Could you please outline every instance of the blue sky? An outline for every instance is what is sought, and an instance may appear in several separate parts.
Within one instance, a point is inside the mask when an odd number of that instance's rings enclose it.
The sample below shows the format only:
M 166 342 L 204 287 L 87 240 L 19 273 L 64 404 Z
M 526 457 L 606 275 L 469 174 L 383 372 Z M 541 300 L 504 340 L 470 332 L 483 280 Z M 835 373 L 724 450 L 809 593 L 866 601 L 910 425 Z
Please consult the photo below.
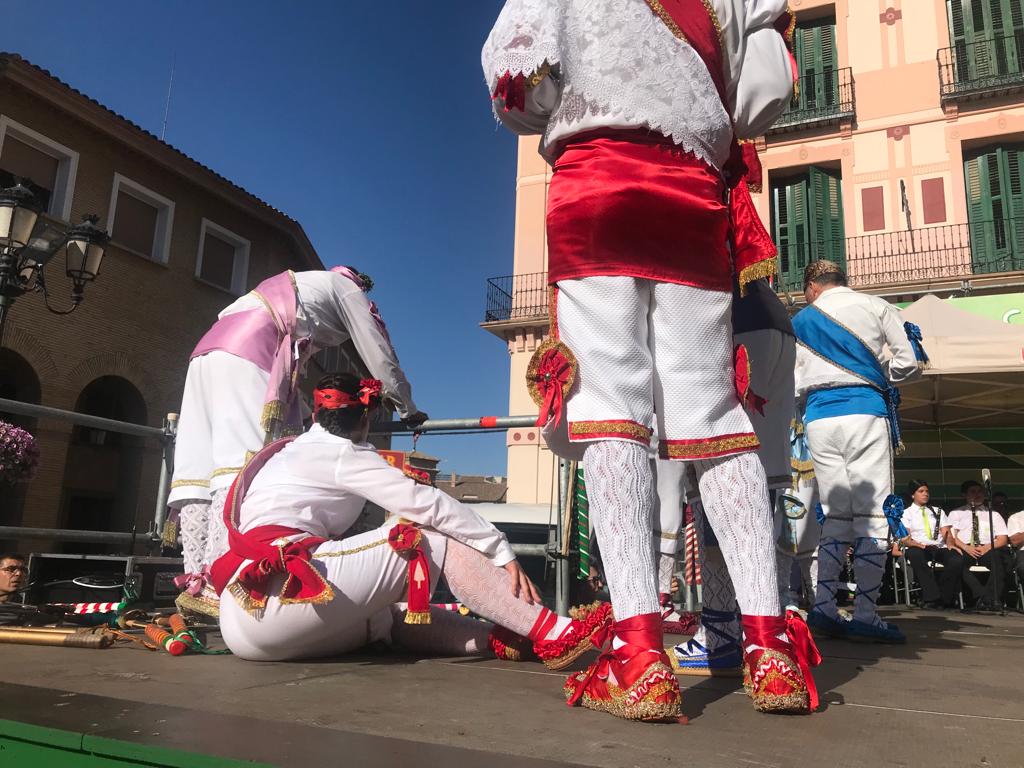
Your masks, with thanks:
M 480 47 L 502 3 L 498 0 L 398 0 L 392 3 L 309 0 L 288 4 L 266 0 L 215 0 L 183 2 L 4 0 L 0 48 L 18 53 L 159 136 L 172 61 L 176 62 L 166 140 L 300 221 L 326 264 L 355 263 L 376 279 L 373 297 L 379 303 L 420 407 L 437 417 L 499 415 L 507 413 L 508 354 L 503 343 L 477 326 L 483 315 L 486 278 L 511 273 L 516 143 L 492 121 L 479 62 Z M 501 474 L 506 470 L 503 434 L 476 436 L 425 436 L 419 449 L 443 457 L 442 471 Z

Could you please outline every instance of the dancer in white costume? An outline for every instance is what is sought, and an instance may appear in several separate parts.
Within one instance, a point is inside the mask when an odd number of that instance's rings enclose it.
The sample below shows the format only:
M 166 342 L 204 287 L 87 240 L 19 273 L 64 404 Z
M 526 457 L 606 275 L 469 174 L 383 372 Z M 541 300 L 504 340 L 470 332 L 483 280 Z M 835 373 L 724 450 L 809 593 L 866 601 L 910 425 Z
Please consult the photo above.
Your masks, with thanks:
M 733 324 L 736 343 L 746 350 L 749 363 L 749 413 L 761 445 L 757 455 L 764 468 L 770 491 L 769 500 L 762 512 L 767 519 L 776 508 L 776 531 L 778 526 L 776 497 L 779 491 L 789 487 L 791 481 L 789 431 L 794 402 L 793 372 L 795 360 L 795 340 L 787 310 L 764 279 L 749 284 L 746 297 L 734 297 Z M 714 533 L 714 523 L 709 525 L 705 513 L 706 499 L 702 498 L 698 486 L 691 478 L 685 491 L 694 509 L 702 576 L 702 605 L 700 627 L 693 638 L 670 649 L 670 658 L 678 674 L 739 676 L 742 660 L 741 628 L 733 582 Z
M 590 506 L 616 613 L 612 647 L 592 667 L 566 681 L 567 701 L 630 719 L 678 718 L 680 691 L 663 652 L 653 535 L 654 482 L 647 450 L 656 425 L 662 458 L 694 462 L 701 487 L 716 503 L 709 509 L 737 586 L 748 637 L 745 657 L 752 699 L 759 710 L 805 712 L 814 704 L 804 644 L 792 644 L 786 620 L 779 607 L 764 469 L 753 454 L 759 443 L 735 392 L 730 317 L 734 280 L 742 286 L 774 270 L 774 262 L 760 245 L 729 250 L 730 228 L 742 231 L 757 217 L 741 179 L 739 139 L 760 135 L 782 113 L 791 98 L 795 68 L 782 33 L 790 24 L 783 0 L 508 0 L 485 46 L 482 61 L 498 117 L 516 133 L 543 133 L 541 151 L 555 169 L 548 197 L 548 280 L 554 287 L 552 340 L 539 350 L 529 372 L 544 405 L 541 419 L 556 421 L 561 398 L 566 397 L 569 440 L 583 447 Z M 567 371 L 579 370 L 575 388 Z
M 591 635 L 608 630 L 611 606 L 594 606 L 576 614 L 579 619 L 559 618 L 541 605 L 538 592 L 518 564 L 505 536 L 479 515 L 436 488 L 417 483 L 386 462 L 366 440 L 373 413 L 379 403 L 381 382 L 336 374 L 320 381 L 315 392 L 316 424 L 302 436 L 274 441 L 246 464 L 230 490 L 225 516 L 230 540 L 229 551 L 212 566 L 212 580 L 219 594 L 229 593 L 221 602 L 220 626 L 229 649 L 240 658 L 257 661 L 280 661 L 346 653 L 380 639 L 420 653 L 479 654 L 490 650 L 509 660 L 533 650 L 552 668 L 563 668 L 592 645 Z M 442 573 L 457 598 L 472 611 L 495 622 L 504 630 L 429 606 L 430 593 Z M 399 519 L 370 532 L 344 537 L 369 499 Z M 408 590 L 408 603 L 398 605 Z
M 783 602 L 787 609 L 796 609 L 813 602 L 817 578 L 817 550 L 821 532 L 822 513 L 817 487 L 802 420 L 794 419 L 791 432 L 792 457 L 792 486 L 780 493 L 775 513 L 780 586 Z M 799 572 L 800 591 L 793 589 L 794 570 Z
M 834 262 L 816 261 L 807 266 L 804 277 L 806 307 L 793 319 L 798 341 L 796 380 L 798 396 L 807 398 L 803 418 L 825 518 L 819 550 L 816 600 L 807 623 L 824 634 L 852 639 L 903 644 L 907 639 L 899 629 L 880 620 L 875 609 L 887 558 L 890 527 L 886 507 L 893 488 L 892 457 L 899 440 L 898 391 L 894 386 L 913 379 L 927 359 L 920 344 L 920 329 L 901 321 L 897 310 L 882 298 L 857 293 L 847 287 L 845 272 Z M 852 545 L 856 588 L 853 620 L 845 621 L 839 616 L 835 595 L 846 553 Z
M 193 351 L 186 378 L 179 421 L 169 505 L 179 510 L 185 574 L 178 584 L 185 588 L 177 603 L 184 610 L 217 616 L 217 601 L 205 578 L 210 564 L 227 549 L 226 532 L 220 521 L 227 490 L 246 459 L 282 433 L 301 430 L 302 417 L 296 384 L 299 373 L 312 353 L 351 341 L 370 372 L 384 383 L 386 395 L 396 404 L 401 417 L 411 423 L 421 423 L 427 415 L 418 411 L 376 305 L 365 296 L 373 282 L 350 267 L 337 267 L 330 271 L 285 272 L 265 280 L 254 290 L 229 305 Z

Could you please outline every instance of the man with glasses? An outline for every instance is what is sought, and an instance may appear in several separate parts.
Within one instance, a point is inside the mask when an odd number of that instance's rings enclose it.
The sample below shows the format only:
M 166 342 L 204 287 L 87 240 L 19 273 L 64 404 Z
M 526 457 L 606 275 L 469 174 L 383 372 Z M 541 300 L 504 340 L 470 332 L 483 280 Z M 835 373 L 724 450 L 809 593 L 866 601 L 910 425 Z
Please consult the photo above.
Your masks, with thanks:
M 0 555 L 0 603 L 13 601 L 27 582 L 28 571 L 25 558 L 21 554 L 11 553 Z

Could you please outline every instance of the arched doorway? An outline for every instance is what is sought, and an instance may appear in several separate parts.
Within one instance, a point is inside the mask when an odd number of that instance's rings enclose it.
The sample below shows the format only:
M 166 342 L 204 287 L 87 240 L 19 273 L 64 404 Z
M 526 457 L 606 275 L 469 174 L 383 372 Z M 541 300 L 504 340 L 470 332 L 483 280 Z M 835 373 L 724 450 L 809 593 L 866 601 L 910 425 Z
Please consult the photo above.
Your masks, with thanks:
M 75 529 L 130 532 L 136 520 L 144 443 L 142 438 L 89 427 L 75 426 L 69 446 L 63 485 L 63 527 Z M 146 424 L 147 410 L 143 396 L 132 383 L 118 376 L 109 375 L 96 378 L 82 390 L 75 407 L 76 412 L 137 424 Z M 70 549 L 76 552 L 106 552 L 112 548 L 105 545 L 74 544 Z
M 24 358 L 12 350 L 0 347 L 0 398 L 15 400 L 39 405 L 41 394 L 40 382 L 31 364 Z M 12 489 L 6 488 L 0 489 L 0 525 L 21 525 L 27 485 L 21 484 Z M 36 430 L 36 420 L 31 417 L 6 413 L 0 407 L 0 419 L 25 429 L 34 434 Z

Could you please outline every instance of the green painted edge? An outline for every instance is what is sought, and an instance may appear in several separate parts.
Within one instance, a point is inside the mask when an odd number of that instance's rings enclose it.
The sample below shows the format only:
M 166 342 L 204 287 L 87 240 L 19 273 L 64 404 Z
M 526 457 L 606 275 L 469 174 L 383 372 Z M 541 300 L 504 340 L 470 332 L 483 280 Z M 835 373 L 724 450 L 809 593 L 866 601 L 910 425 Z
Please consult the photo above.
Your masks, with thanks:
M 15 721 L 0 719 L 0 736 L 26 743 L 32 743 L 44 748 L 72 750 L 83 754 L 116 760 L 132 765 L 157 766 L 168 768 L 272 768 L 270 764 L 215 756 L 178 750 L 39 726 Z

